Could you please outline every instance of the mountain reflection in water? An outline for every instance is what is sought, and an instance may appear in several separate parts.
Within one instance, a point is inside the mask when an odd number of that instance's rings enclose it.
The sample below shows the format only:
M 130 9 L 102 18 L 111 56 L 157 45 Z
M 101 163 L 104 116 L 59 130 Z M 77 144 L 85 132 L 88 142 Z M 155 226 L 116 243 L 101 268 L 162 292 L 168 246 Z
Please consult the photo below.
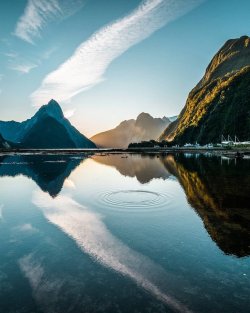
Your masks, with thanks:
M 167 179 L 170 175 L 161 159 L 153 155 L 152 156 L 148 155 L 135 155 L 137 154 L 131 155 L 122 156 L 119 154 L 112 154 L 108 155 L 95 155 L 91 158 L 99 163 L 110 166 L 115 167 L 122 175 L 132 177 L 136 177 L 138 181 L 142 184 L 147 183 L 156 178 Z
M 18 156 L 12 155 L 14 156 L 0 156 L 0 177 L 7 176 L 15 177 L 16 176 L 22 175 L 32 179 L 44 192 L 48 192 L 52 197 L 56 197 L 60 192 L 63 186 L 65 180 L 69 177 L 71 173 L 85 158 L 84 156 L 75 157 L 71 155 L 26 155 Z
M 220 158 L 214 157 L 209 158 L 201 156 L 198 159 L 194 157 L 186 158 L 182 155 L 174 157 L 172 156 L 162 159 L 168 171 L 177 177 L 185 192 L 189 203 L 197 212 L 203 221 L 205 227 L 211 237 L 217 244 L 221 250 L 228 254 L 232 254 L 241 257 L 246 256 L 250 254 L 250 165 L 248 160 L 240 160 L 236 163 L 227 164 L 220 161 Z
M 249 254 L 250 238 L 249 225 L 250 219 L 249 160 L 225 162 L 218 157 L 179 154 L 171 155 L 107 154 L 87 156 L 83 155 L 24 155 L 0 156 L 0 233 L 1 237 L 0 282 L 0 312 L 49 313 L 86 313 L 189 312 L 211 313 L 216 312 L 245 313 L 249 304 L 250 278 Z M 35 183 L 30 182 L 25 177 L 32 179 Z
M 176 177 L 184 190 L 188 201 L 202 219 L 205 227 L 211 237 L 224 253 L 241 257 L 250 255 L 250 160 L 239 160 L 235 163 L 221 162 L 220 157 L 208 157 L 201 155 L 191 155 L 187 157 L 182 154 L 170 155 L 129 155 L 125 157 L 119 154 L 109 155 L 95 155 L 91 157 L 96 162 L 116 168 L 123 176 L 135 177 L 141 184 L 145 184 L 154 179 L 165 179 Z M 74 169 L 80 165 L 86 158 L 83 154 L 78 156 L 66 155 L 26 155 L 22 156 L 0 156 L 0 176 L 13 176 L 23 175 L 32 179 L 44 192 L 48 192 L 52 197 L 56 197 L 60 192 L 66 180 Z
M 202 219 L 205 227 L 211 237 L 225 254 L 231 254 L 241 257 L 250 255 L 250 160 L 239 160 L 235 163 L 234 161 L 229 163 L 221 161 L 220 157 L 208 157 L 201 155 L 194 154 L 187 157 L 182 154 L 178 155 L 167 155 L 144 157 L 133 155 L 125 159 L 119 155 L 107 156 L 93 156 L 94 160 L 103 164 L 115 167 L 122 174 L 126 176 L 136 177 L 139 182 L 144 183 L 157 178 L 167 179 L 172 175 L 177 178 L 184 190 L 188 201 Z

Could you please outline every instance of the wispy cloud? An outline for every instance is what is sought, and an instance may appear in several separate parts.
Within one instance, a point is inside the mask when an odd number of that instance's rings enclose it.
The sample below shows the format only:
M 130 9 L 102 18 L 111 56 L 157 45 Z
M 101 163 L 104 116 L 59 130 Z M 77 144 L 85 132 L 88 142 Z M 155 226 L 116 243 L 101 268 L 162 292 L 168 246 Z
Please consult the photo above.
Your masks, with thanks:
M 41 57 L 43 58 L 41 59 L 45 59 L 45 60 L 50 58 L 51 56 L 58 48 L 56 46 L 51 48 L 50 48 L 47 50 L 43 52 Z
M 22 16 L 18 20 L 14 34 L 18 37 L 30 43 L 34 43 L 34 39 L 41 36 L 41 32 L 44 27 L 51 21 L 56 18 L 57 21 L 65 18 L 69 16 L 78 10 L 85 2 L 85 0 L 28 0 L 26 7 Z
M 21 56 L 17 55 L 19 54 L 15 52 L 2 53 L 9 58 L 8 60 L 9 64 L 8 68 L 19 72 L 22 73 L 27 74 L 32 70 L 37 67 L 41 65 L 43 61 L 49 59 L 54 52 L 56 51 L 57 47 L 53 47 L 51 48 L 46 50 L 38 55 L 37 58 L 33 58 L 33 60 L 27 60 Z M 1 79 L 1 74 L 0 76 L 0 81 Z
M 24 13 L 20 18 L 16 26 L 15 35 L 28 42 L 33 44 L 33 38 L 40 36 L 40 32 L 47 22 L 50 19 L 54 16 L 61 13 L 59 5 L 57 0 L 28 0 Z
M 4 55 L 10 58 L 15 58 L 19 55 L 18 54 L 17 52 L 8 52 L 4 53 Z
M 183 15 L 205 0 L 144 0 L 132 13 L 99 30 L 79 46 L 70 58 L 57 69 L 46 76 L 41 85 L 31 96 L 32 101 L 34 105 L 41 105 L 47 102 L 49 99 L 54 98 L 61 102 L 69 100 L 77 94 L 92 87 L 102 81 L 104 73 L 112 61 L 117 58 L 132 46 L 147 38 L 163 26 Z
M 69 110 L 64 110 L 63 113 L 65 118 L 69 119 L 70 118 L 74 115 L 76 110 L 74 109 L 67 109 Z
M 11 65 L 9 68 L 12 70 L 17 71 L 24 74 L 28 74 L 31 70 L 37 67 L 39 65 L 32 63 L 22 63 L 24 64 Z

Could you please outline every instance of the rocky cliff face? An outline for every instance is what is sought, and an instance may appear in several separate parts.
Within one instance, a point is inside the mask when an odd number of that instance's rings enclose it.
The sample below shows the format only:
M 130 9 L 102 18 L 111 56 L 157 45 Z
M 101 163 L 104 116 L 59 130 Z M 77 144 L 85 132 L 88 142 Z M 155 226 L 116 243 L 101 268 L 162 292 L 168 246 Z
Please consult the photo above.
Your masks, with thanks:
M 214 57 L 207 68 L 204 76 L 201 80 L 190 93 L 185 106 L 177 120 L 169 125 L 160 137 L 161 140 L 165 139 L 169 141 L 173 141 L 180 144 L 197 142 L 202 143 L 219 142 L 221 134 L 233 136 L 235 135 L 241 140 L 250 140 L 250 41 L 250 37 L 244 36 L 238 39 L 232 39 L 227 41 Z

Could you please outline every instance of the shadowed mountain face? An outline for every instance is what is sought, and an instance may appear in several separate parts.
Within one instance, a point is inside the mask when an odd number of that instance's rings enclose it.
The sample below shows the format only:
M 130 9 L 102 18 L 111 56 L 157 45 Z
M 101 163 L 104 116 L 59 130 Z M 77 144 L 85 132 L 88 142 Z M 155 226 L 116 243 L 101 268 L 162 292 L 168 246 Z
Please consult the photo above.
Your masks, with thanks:
M 211 237 L 219 247 L 223 251 L 227 254 L 232 254 L 236 256 L 241 257 L 250 255 L 250 188 L 249 184 L 250 178 L 250 167 L 249 160 L 241 160 L 236 163 L 229 164 L 225 162 L 221 164 L 221 160 L 216 157 L 209 158 L 203 157 L 196 158 L 194 157 L 186 158 L 182 155 L 174 157 L 170 155 L 162 159 L 163 163 L 171 174 L 177 177 L 185 192 L 188 201 L 202 219 L 205 227 Z
M 32 179 L 44 192 L 48 192 L 52 197 L 56 197 L 60 192 L 63 186 L 64 182 L 69 176 L 74 169 L 84 160 L 84 156 L 75 158 L 76 157 L 65 155 L 48 155 L 44 156 L 40 155 L 27 155 L 23 156 L 0 156 L 0 177 L 6 176 L 15 177 L 21 175 L 25 176 Z
M 167 179 L 170 175 L 164 166 L 160 159 L 155 156 L 149 157 L 150 156 L 132 155 L 127 156 L 116 154 L 118 155 L 114 155 L 110 154 L 105 156 L 95 155 L 91 158 L 99 163 L 116 168 L 122 175 L 130 177 L 135 177 L 142 184 L 147 183 L 154 179 L 163 179 L 163 180 Z
M 244 36 L 238 39 L 228 40 L 222 48 L 218 51 L 207 68 L 204 76 L 194 89 L 190 92 L 185 106 L 177 120 L 169 125 L 160 137 L 160 139 L 164 139 L 181 144 L 189 142 L 193 143 L 196 142 L 202 143 L 219 142 L 222 134 L 232 136 L 237 135 L 242 142 L 250 139 L 250 104 L 249 100 L 250 96 L 250 37 Z
M 7 149 L 11 147 L 10 143 L 5 140 L 0 133 L 0 149 Z
M 36 122 L 36 123 L 25 135 L 22 140 L 22 146 L 29 148 L 69 148 L 69 147 L 76 148 L 74 141 L 70 137 L 66 129 L 62 124 L 52 117 L 48 116 L 44 116 Z
M 130 142 L 140 142 L 144 140 L 149 140 L 153 139 L 156 140 L 167 126 L 170 124 L 170 120 L 166 117 L 160 118 L 154 118 L 150 115 L 146 113 L 141 113 L 136 120 L 133 119 L 121 122 L 116 128 L 100 133 L 92 137 L 91 139 L 97 146 L 105 148 L 127 148 Z
M 185 193 L 188 201 L 191 206 L 201 218 L 207 231 L 213 240 L 224 253 L 242 257 L 250 255 L 250 189 L 249 185 L 250 177 L 250 165 L 249 160 L 242 160 L 226 162 L 217 157 L 208 157 L 195 155 L 187 157 L 181 154 L 173 156 L 171 155 L 151 156 L 131 155 L 93 155 L 92 158 L 95 162 L 115 168 L 120 173 L 125 176 L 134 177 L 142 184 L 148 183 L 154 179 L 167 179 L 173 176 L 177 178 Z M 65 180 L 78 165 L 84 160 L 84 156 L 56 155 L 28 155 L 24 156 L 0 156 L 0 177 L 7 176 L 16 177 L 14 176 L 23 175 L 30 178 L 44 191 L 49 193 L 52 197 L 56 197 L 60 192 L 63 186 Z
M 0 120 L 0 131 L 5 139 L 15 143 L 19 143 L 21 147 L 26 148 L 95 148 L 95 144 L 83 135 L 75 128 L 71 124 L 64 116 L 61 108 L 55 100 L 51 100 L 47 105 L 42 106 L 32 118 L 20 123 L 13 121 L 5 122 Z
M 193 156 L 189 157 L 182 155 L 173 156 L 171 155 L 157 157 L 153 157 L 137 155 L 129 155 L 126 157 L 119 155 L 109 155 L 103 156 L 95 155 L 91 158 L 99 163 L 113 167 L 125 176 L 134 177 L 142 184 L 147 183 L 154 179 L 167 179 L 171 176 L 175 176 L 183 188 L 187 197 L 189 203 L 201 218 L 208 233 L 218 246 L 225 253 L 241 257 L 250 255 L 250 188 L 249 184 L 250 178 L 250 167 L 249 160 L 239 160 L 235 165 L 234 160 L 229 164 L 218 157 Z

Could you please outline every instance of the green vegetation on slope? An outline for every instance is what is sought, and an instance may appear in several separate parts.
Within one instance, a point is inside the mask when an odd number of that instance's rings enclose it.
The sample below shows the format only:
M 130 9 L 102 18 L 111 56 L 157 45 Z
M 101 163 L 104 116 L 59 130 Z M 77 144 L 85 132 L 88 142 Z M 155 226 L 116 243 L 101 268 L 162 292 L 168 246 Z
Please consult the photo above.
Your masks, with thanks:
M 245 36 L 239 39 L 229 40 L 215 56 L 209 65 L 203 78 L 198 84 L 190 93 L 185 106 L 176 122 L 172 123 L 164 132 L 160 138 L 175 142 L 179 144 L 183 144 L 188 142 L 193 143 L 197 142 L 203 144 L 212 142 L 214 143 L 219 142 L 222 134 L 232 136 L 236 135 L 241 141 L 250 139 L 250 38 Z

